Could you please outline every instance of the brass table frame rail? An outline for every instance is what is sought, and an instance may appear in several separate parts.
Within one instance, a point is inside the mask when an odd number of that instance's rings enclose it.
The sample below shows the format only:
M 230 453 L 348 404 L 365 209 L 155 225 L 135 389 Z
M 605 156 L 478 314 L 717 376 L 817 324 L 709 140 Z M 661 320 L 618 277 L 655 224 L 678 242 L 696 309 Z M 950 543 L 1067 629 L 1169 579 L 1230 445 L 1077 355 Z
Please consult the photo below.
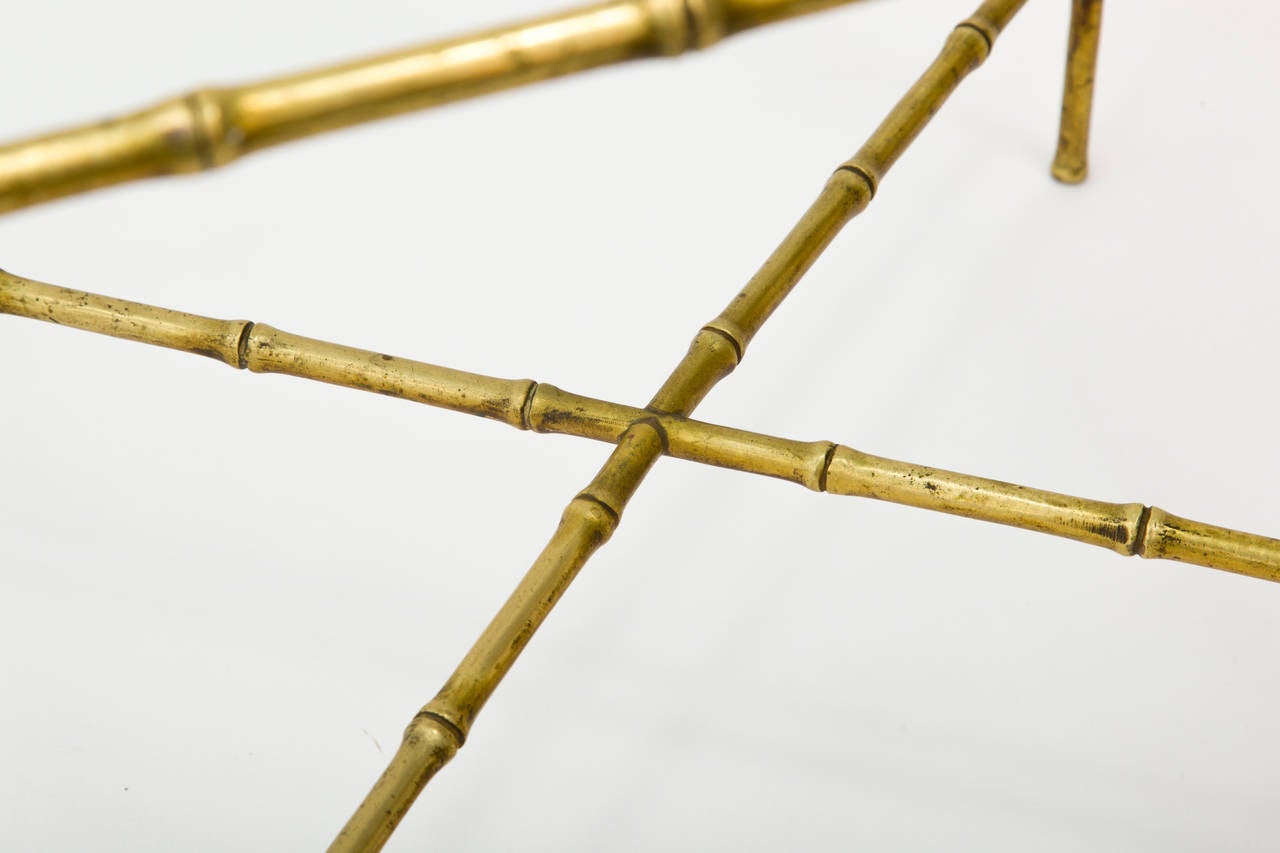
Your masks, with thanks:
M 318 133 L 634 59 L 675 55 L 709 46 L 732 34 L 791 17 L 847 3 L 853 0 L 611 0 L 524 22 L 341 64 L 239 86 L 200 89 L 134 113 L 0 147 L 0 213 L 83 192 L 143 178 L 196 172 L 221 166 L 250 153 Z
M 67 289 L 0 272 L 0 312 L 204 356 L 250 372 L 282 374 L 384 395 L 494 420 L 532 432 L 570 435 L 615 444 L 636 421 L 651 421 L 665 438 L 663 453 L 675 458 L 785 480 L 822 493 L 868 497 L 1054 535 L 1132 556 L 1176 560 L 1280 582 L 1280 541 L 1180 518 L 1141 503 L 1115 503 L 1086 499 L 875 456 L 828 441 L 799 441 L 706 423 L 572 393 L 545 382 L 486 376 L 309 338 L 250 321 L 218 319 Z
M 0 311 L 211 357 L 236 368 L 285 374 L 380 393 L 502 421 L 520 429 L 576 435 L 616 445 L 596 477 L 567 504 L 557 529 L 528 572 L 436 696 L 414 716 L 393 759 L 329 849 L 336 851 L 379 850 L 427 783 L 462 746 L 477 715 L 585 562 L 614 532 L 628 501 L 658 456 L 667 455 L 796 482 L 816 491 L 871 497 L 1044 532 L 1132 555 L 1185 561 L 1274 581 L 1280 580 L 1280 541 L 1180 518 L 1148 505 L 1094 501 L 877 457 L 826 441 L 797 441 L 694 421 L 688 417 L 713 386 L 737 367 L 753 337 L 840 230 L 872 201 L 889 170 L 963 79 L 986 60 L 997 38 L 1026 0 L 987 0 L 949 34 L 940 53 L 855 155 L 837 167 L 807 211 L 723 312 L 698 330 L 688 352 L 644 408 L 591 399 L 536 381 L 498 379 L 305 338 L 252 322 L 219 320 L 49 285 L 0 272 Z M 672 55 L 774 20 L 839 4 L 843 0 L 617 0 L 522 24 L 332 68 L 241 87 L 201 90 L 123 118 L 0 147 L 0 212 L 132 179 L 215 167 L 250 152 L 316 132 L 641 56 Z M 1102 1 L 1073 0 L 1060 132 L 1051 174 L 1067 183 L 1084 180 Z

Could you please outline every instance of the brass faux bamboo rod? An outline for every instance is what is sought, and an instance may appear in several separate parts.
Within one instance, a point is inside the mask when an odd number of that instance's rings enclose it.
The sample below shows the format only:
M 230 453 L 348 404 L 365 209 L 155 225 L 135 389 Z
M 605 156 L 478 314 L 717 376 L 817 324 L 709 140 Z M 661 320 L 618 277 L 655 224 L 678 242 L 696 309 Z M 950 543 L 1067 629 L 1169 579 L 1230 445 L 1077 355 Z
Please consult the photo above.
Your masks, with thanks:
M 676 458 L 786 480 L 819 492 L 868 497 L 1054 535 L 1130 555 L 1178 560 L 1280 583 L 1280 541 L 1189 520 L 1143 504 L 1096 501 L 879 457 L 827 441 L 799 441 L 665 415 L 572 393 L 546 383 L 490 377 L 299 336 L 250 321 L 215 319 L 43 284 L 0 271 L 0 312 L 212 357 L 234 367 L 261 373 L 277 373 L 368 391 L 497 420 L 520 429 L 577 436 L 616 444 L 632 423 L 653 417 L 667 440 L 664 452 Z
M 1087 177 L 1087 153 L 1103 0 L 1073 0 L 1058 145 L 1050 173 L 1064 183 L 1080 183 Z
M 570 502 L 553 537 L 512 594 L 435 697 L 410 721 L 397 754 L 330 847 L 331 853 L 380 850 L 424 786 L 463 744 L 474 719 L 588 557 L 613 534 L 625 505 L 669 439 L 655 416 L 647 416 L 627 426 L 607 462 L 588 487 Z M 818 198 L 726 310 L 697 334 L 688 352 L 645 409 L 655 415 L 688 416 L 709 390 L 738 364 L 749 341 L 838 231 L 868 204 L 882 176 L 970 70 L 983 63 L 996 36 L 1026 0 L 986 0 L 975 15 L 955 28 L 940 54 L 853 159 L 837 169 Z
M 842 4 L 853 0 L 612 0 L 513 25 L 355 61 L 237 87 L 200 89 L 135 113 L 0 147 L 0 213 L 78 193 L 147 177 L 193 172 L 216 167 L 263 148 L 325 131 L 637 58 L 674 55 L 711 45 L 726 36 L 770 22 Z

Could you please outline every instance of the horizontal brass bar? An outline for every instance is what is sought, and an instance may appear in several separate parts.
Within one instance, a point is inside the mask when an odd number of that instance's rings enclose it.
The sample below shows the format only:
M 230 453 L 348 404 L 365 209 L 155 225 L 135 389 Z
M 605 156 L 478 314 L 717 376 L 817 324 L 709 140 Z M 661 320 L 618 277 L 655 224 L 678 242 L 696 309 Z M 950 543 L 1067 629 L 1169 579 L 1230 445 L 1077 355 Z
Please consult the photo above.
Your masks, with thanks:
M 500 421 L 516 428 L 617 443 L 636 422 L 651 421 L 667 442 L 662 452 L 675 458 L 781 479 L 832 494 L 872 498 L 1053 535 L 1131 555 L 1180 561 L 1280 582 L 1280 544 L 1278 540 L 1184 519 L 1143 504 L 1097 501 L 875 456 L 827 441 L 799 441 L 697 421 L 579 395 L 545 383 L 491 377 L 312 339 L 242 320 L 219 320 L 39 283 L 0 271 L 0 311 L 201 355 L 254 372 L 283 374 L 372 392 Z M 606 487 L 599 497 L 607 504 L 623 502 Z

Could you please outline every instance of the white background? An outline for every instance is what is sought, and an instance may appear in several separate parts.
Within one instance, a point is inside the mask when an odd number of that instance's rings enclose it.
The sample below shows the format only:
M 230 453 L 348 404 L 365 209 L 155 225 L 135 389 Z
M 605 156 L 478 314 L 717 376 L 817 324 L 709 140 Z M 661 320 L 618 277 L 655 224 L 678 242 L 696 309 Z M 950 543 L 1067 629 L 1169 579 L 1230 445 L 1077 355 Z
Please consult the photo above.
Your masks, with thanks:
M 1039 535 L 664 460 L 481 716 L 466 747 L 430 786 L 389 850 L 1273 850 L 1280 827 L 1280 586 L 1181 564 L 1142 561 Z M 551 533 L 563 505 L 590 479 L 609 449 L 305 381 L 235 372 L 210 361 L 13 318 L 0 318 L 4 370 L 0 435 L 0 847 L 14 851 L 320 850 L 384 768 L 405 723 L 443 681 Z M 1142 500 L 1192 518 L 1278 536 L 1275 361 L 1280 357 L 1275 152 L 1280 14 L 1271 3 L 1110 2 L 1105 23 L 1090 183 L 1069 189 L 1050 180 L 1069 2 L 1032 2 L 753 344 L 742 367 L 700 407 L 700 418 L 1108 500 Z M 131 185 L 0 219 L 0 267 L 38 280 L 211 315 L 252 319 L 311 336 L 637 404 L 649 399 L 700 325 L 719 311 L 928 62 L 975 0 L 871 2 L 743 35 L 695 56 L 618 67 L 289 145 L 202 176 Z M 10 139 L 141 105 L 203 84 L 250 79 L 548 12 L 554 6 L 510 2 L 317 4 L 228 0 L 215 7 L 126 0 L 112 3 L 13 4 L 0 57 L 0 138 Z

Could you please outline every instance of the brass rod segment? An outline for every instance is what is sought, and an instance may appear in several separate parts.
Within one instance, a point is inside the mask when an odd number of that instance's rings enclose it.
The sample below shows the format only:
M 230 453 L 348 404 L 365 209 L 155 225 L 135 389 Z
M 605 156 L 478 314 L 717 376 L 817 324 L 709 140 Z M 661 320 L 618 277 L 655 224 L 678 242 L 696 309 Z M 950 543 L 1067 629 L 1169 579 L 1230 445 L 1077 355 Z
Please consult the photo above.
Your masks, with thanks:
M 320 132 L 640 57 L 679 54 L 690 47 L 689 20 L 678 3 L 667 0 L 621 0 L 577 9 L 552 16 L 408 50 L 248 85 L 226 96 L 227 111 L 244 137 L 240 148 L 245 153 Z
M 254 372 L 287 374 L 370 391 L 489 418 L 524 429 L 524 409 L 535 384 L 530 380 L 506 380 L 451 369 L 301 337 L 261 324 L 254 324 L 246 337 L 243 348 L 242 366 Z
M 1078 183 L 1086 180 L 1088 145 L 1103 0 L 1073 0 L 1060 126 L 1057 150 L 1050 172 L 1057 180 L 1067 183 Z
M 672 439 L 661 416 L 675 420 L 690 413 L 716 383 L 738 365 L 747 344 L 843 226 L 868 205 L 880 179 L 969 71 L 985 60 L 998 26 L 980 30 L 967 21 L 955 29 L 940 55 L 853 159 L 835 171 L 814 203 L 720 316 L 698 332 L 688 351 L 643 413 L 624 429 L 611 456 L 591 484 L 569 504 L 554 535 L 510 597 L 435 698 L 414 719 L 429 720 L 433 737 L 446 730 L 453 742 L 450 748 L 402 748 L 336 839 L 331 851 L 370 851 L 379 849 L 429 778 L 448 761 L 466 737 L 475 717 L 586 560 L 612 533 L 627 502 L 660 454 L 671 451 Z M 516 393 L 507 393 L 508 417 L 522 426 L 532 420 L 539 386 L 526 381 Z M 259 340 L 251 323 L 240 324 L 234 364 L 254 366 Z M 1022 6 L 1025 0 L 987 0 L 978 15 L 1002 25 Z M 818 444 L 819 470 L 799 474 L 803 483 L 827 486 L 833 447 Z M 300 369 L 298 360 L 271 363 Z M 453 401 L 461 406 L 461 392 Z
M 0 270 L 0 312 L 205 356 L 241 368 L 240 345 L 246 329 L 254 324 L 241 320 L 221 320 L 56 286 L 20 277 Z
M 1142 557 L 1170 559 L 1223 570 L 1262 579 L 1280 582 L 1280 541 L 1175 516 L 1152 506 L 1147 520 L 1145 535 L 1136 545 L 1137 551 Z
M 419 714 L 407 726 L 401 743 L 386 769 L 365 799 L 377 802 L 386 811 L 387 819 L 383 821 L 367 821 L 355 826 L 349 824 L 329 850 L 380 850 L 411 806 L 417 794 L 437 771 L 455 755 L 462 741 L 451 725 L 428 714 Z
M 34 282 L 0 271 L 0 311 L 207 356 L 254 372 L 283 374 L 376 393 L 492 419 L 533 432 L 565 434 L 618 444 L 633 425 L 647 425 L 657 438 L 662 454 L 694 462 L 786 480 L 819 492 L 872 498 L 1053 535 L 1129 555 L 1176 560 L 1280 582 L 1280 541 L 1185 519 L 1142 504 L 1097 501 L 875 456 L 826 441 L 806 442 L 705 423 L 575 394 L 547 383 L 496 378 L 307 338 L 243 320 L 225 321 Z M 628 497 L 626 471 L 611 471 L 611 477 L 598 479 L 582 493 L 618 517 Z
M 702 5 L 721 8 L 724 32 L 727 35 L 793 17 L 841 5 L 842 0 L 765 0 L 698 0 Z
M 873 195 L 884 176 L 965 77 L 985 61 L 995 40 L 1026 0 L 994 1 L 983 4 L 976 13 L 958 25 L 948 37 L 939 55 L 900 101 L 895 106 L 864 145 L 839 168 L 863 176 L 869 183 Z
M 1121 504 L 1095 501 L 874 456 L 846 447 L 837 447 L 829 463 L 826 490 L 834 494 L 868 497 L 1043 532 L 1130 555 L 1135 553 L 1147 507 L 1139 503 Z
M 992 45 L 1017 13 L 1025 4 L 1027 0 L 1011 3 L 1000 0 L 986 0 L 975 13 L 965 20 L 958 26 L 975 28 L 983 34 L 989 45 Z
M 425 720 L 447 723 L 433 726 L 432 732 L 455 731 L 453 748 L 429 750 L 402 747 L 330 846 L 329 853 L 353 853 L 379 850 L 428 781 L 451 759 L 468 735 L 471 723 L 589 557 L 609 538 L 618 523 L 623 507 L 661 452 L 663 443 L 658 431 L 647 422 L 630 425 L 594 481 L 569 503 L 554 534 L 513 592 L 436 696 L 424 706 L 406 732 L 406 740 L 415 736 L 415 724 Z
M 637 424 L 627 429 L 598 476 L 568 504 L 556 533 L 523 580 L 446 683 L 425 709 L 455 724 L 464 736 L 518 655 L 590 555 L 614 533 L 624 507 L 655 460 L 661 455 L 662 441 L 659 431 L 652 424 Z
M 1027 0 L 995 0 L 983 4 L 975 15 L 958 25 L 947 39 L 940 54 L 899 101 L 855 155 L 837 168 L 816 200 L 734 301 L 704 328 L 719 332 L 732 342 L 740 360 L 752 338 L 839 231 L 869 204 L 883 177 L 970 72 L 984 62 L 997 35 Z M 665 402 L 665 386 L 651 405 L 660 410 L 675 413 Z
M 0 213 L 91 190 L 143 178 L 193 172 L 219 166 L 257 150 L 310 135 L 637 58 L 674 55 L 713 44 L 726 35 L 783 18 L 846 3 L 853 0 L 774 0 L 765 3 L 735 0 L 612 0 L 504 27 L 242 86 L 201 89 L 131 114 L 0 146 Z
M 843 227 L 869 204 L 874 190 L 862 177 L 838 168 L 828 180 L 822 191 L 797 223 L 734 300 L 704 328 L 716 331 L 731 343 L 736 353 L 735 365 L 754 336 Z M 676 411 L 664 404 L 664 395 L 668 392 L 665 386 L 652 404 L 670 413 Z
M 647 410 L 672 416 L 688 415 L 717 382 L 737 366 L 749 341 L 839 230 L 869 202 L 874 189 L 848 170 L 838 169 L 812 206 L 718 319 L 699 331 L 686 354 L 653 398 Z M 513 663 L 525 643 L 592 551 L 606 539 L 597 519 L 571 511 L 584 500 L 581 495 L 572 502 L 552 540 L 443 689 L 423 710 L 451 720 L 465 736 L 475 715 Z M 585 495 L 599 499 L 603 492 L 625 504 L 668 442 L 648 417 L 632 422 L 622 434 L 619 443 Z M 377 850 L 377 846 L 355 846 L 348 838 L 370 834 L 369 824 L 394 824 L 398 817 L 386 792 L 376 787 L 355 812 L 331 849 L 336 852 Z M 906 147 L 946 97 L 927 97 L 918 85 L 897 109 L 901 126 L 915 128 L 882 144 L 883 150 Z M 985 57 L 989 43 L 984 40 L 982 56 L 975 61 L 962 52 L 943 54 L 927 73 L 928 85 L 951 91 L 960 77 Z M 990 0 L 981 7 L 997 20 L 1010 18 L 1026 0 Z M 603 503 L 614 511 L 614 525 L 623 507 Z M 947 62 L 953 66 L 949 76 L 940 69 Z

